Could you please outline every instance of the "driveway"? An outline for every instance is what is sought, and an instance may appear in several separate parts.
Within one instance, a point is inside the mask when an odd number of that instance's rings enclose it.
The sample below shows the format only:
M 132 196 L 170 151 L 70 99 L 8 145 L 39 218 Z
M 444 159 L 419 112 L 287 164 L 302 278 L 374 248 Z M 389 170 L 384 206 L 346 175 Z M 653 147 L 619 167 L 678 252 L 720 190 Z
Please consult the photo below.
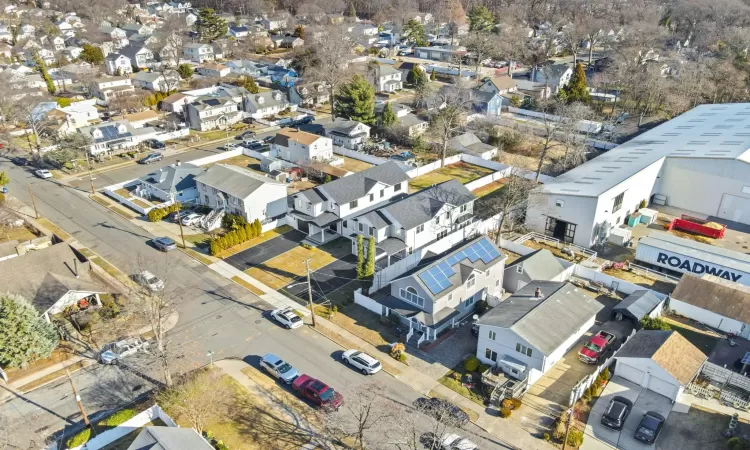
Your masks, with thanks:
M 634 439 L 633 435 L 643 416 L 648 411 L 654 411 L 668 419 L 673 405 L 669 399 L 637 385 L 618 376 L 614 376 L 610 381 L 600 397 L 592 408 L 585 431 L 586 437 L 582 446 L 581 450 L 596 450 L 617 448 L 625 450 L 649 450 L 655 448 Z M 601 425 L 601 418 L 613 397 L 621 396 L 630 400 L 634 405 L 621 431 L 613 430 Z M 658 446 L 664 435 L 665 427 L 657 441 Z
M 259 265 L 264 262 L 288 251 L 298 246 L 307 235 L 297 230 L 293 230 L 235 254 L 224 260 L 239 270 L 243 271 Z
M 347 255 L 311 273 L 311 284 L 313 301 L 318 303 L 320 299 L 333 292 L 356 278 L 356 264 L 357 258 L 353 255 Z M 286 286 L 284 290 L 299 298 L 304 302 L 308 302 L 308 292 L 307 283 L 298 279 Z

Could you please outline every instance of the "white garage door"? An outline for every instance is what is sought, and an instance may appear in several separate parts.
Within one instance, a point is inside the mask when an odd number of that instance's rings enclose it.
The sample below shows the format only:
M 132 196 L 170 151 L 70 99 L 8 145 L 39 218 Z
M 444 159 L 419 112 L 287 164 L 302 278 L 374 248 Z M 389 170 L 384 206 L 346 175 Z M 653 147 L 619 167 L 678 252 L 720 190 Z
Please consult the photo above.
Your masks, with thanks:
M 750 198 L 746 198 L 724 193 L 718 212 L 718 217 L 740 223 L 750 224 Z
M 659 394 L 664 396 L 670 399 L 670 400 L 674 400 L 678 391 L 678 386 L 668 381 L 652 376 L 650 376 L 648 383 L 648 389 Z
M 634 367 L 625 364 L 618 361 L 615 370 L 615 374 L 619 376 L 635 383 L 641 385 L 644 376 L 644 372 Z

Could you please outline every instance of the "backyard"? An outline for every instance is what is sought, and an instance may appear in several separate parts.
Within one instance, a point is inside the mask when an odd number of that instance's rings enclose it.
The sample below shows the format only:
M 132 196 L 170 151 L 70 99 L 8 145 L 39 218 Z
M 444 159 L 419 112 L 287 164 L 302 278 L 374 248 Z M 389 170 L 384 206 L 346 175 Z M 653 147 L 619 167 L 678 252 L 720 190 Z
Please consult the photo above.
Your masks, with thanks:
M 287 285 L 293 281 L 306 275 L 305 261 L 309 259 L 309 267 L 312 272 L 319 269 L 337 260 L 332 254 L 320 248 L 306 248 L 302 246 L 297 247 L 247 270 L 245 272 L 253 278 L 274 289 L 280 289 Z
M 410 193 L 453 179 L 457 180 L 464 184 L 487 175 L 493 172 L 494 170 L 463 162 L 451 164 L 414 178 L 409 181 L 409 189 Z
M 261 169 L 259 160 L 243 154 L 229 158 L 224 160 L 218 161 L 216 163 L 237 166 L 260 174 L 264 176 L 266 175 Z M 208 167 L 215 163 L 210 163 L 205 166 Z
M 610 268 L 606 268 L 601 272 L 629 282 L 641 286 L 666 294 L 670 294 L 675 289 L 676 285 L 673 283 L 646 276 L 631 270 L 617 269 L 613 267 Z
M 343 156 L 344 164 L 340 167 L 348 171 L 357 172 L 365 170 L 372 167 L 373 165 L 369 163 L 355 159 Z
M 478 198 L 482 198 L 490 194 L 494 194 L 493 197 L 498 195 L 501 191 L 501 190 L 505 185 L 505 179 L 501 179 L 485 185 L 472 191 L 473 194 Z

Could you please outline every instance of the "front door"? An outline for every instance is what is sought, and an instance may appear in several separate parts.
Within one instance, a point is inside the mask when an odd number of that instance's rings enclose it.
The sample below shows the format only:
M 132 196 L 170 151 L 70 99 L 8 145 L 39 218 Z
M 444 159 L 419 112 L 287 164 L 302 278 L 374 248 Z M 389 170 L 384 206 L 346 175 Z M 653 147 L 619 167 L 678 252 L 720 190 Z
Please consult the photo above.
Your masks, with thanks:
M 412 328 L 418 331 L 422 331 L 422 325 L 420 321 L 414 318 L 411 319 Z

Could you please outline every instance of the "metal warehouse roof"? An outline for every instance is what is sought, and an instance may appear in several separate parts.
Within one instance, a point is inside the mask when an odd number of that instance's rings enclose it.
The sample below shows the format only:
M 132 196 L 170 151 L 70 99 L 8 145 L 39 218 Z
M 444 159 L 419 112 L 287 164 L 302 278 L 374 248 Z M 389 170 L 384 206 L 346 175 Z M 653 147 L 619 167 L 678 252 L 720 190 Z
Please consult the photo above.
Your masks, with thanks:
M 625 143 L 558 177 L 544 185 L 543 192 L 576 196 L 595 197 L 633 176 L 645 168 L 663 158 L 732 159 L 750 164 L 750 103 L 701 105 Z
M 646 245 L 671 252 L 691 257 L 695 259 L 709 262 L 748 273 L 750 273 L 750 256 L 742 253 L 674 236 L 666 232 L 658 231 L 653 231 L 647 236 L 640 239 L 638 245 Z

